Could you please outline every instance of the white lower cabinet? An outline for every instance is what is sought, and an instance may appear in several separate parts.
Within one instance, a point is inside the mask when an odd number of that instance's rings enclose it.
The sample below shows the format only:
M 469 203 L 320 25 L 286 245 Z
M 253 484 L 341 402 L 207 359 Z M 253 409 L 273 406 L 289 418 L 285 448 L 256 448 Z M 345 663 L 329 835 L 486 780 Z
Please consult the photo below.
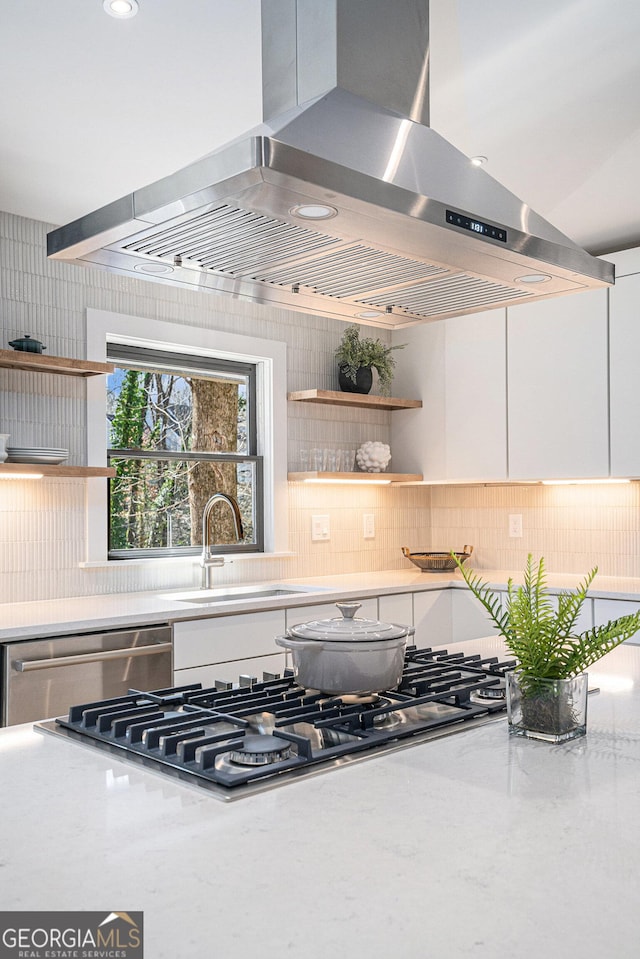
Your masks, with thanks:
M 610 621 L 628 615 L 632 615 L 636 613 L 640 610 L 640 603 L 626 600 L 604 599 L 597 598 L 593 600 L 593 626 L 604 625 Z M 640 645 L 640 630 L 632 638 L 626 641 L 630 644 L 635 645 Z
M 486 610 L 474 595 L 466 589 L 452 589 L 452 634 L 451 632 L 452 642 L 458 642 L 495 635 L 499 632 Z
M 244 677 L 248 676 L 255 680 L 260 681 L 282 676 L 285 668 L 285 651 L 265 656 L 238 660 L 210 665 L 204 665 L 174 671 L 174 680 L 177 686 L 187 685 L 191 683 L 201 683 L 204 688 L 213 687 L 217 681 L 236 684 Z
M 378 618 L 381 622 L 411 626 L 413 625 L 413 597 L 411 593 L 405 594 L 389 594 L 378 597 Z M 413 644 L 413 638 L 408 641 Z
M 419 647 L 441 645 L 448 645 L 453 648 L 457 643 L 492 635 L 498 633 L 484 608 L 469 591 L 455 588 L 442 589 L 414 594 L 414 624 L 416 628 L 415 642 Z
M 452 638 L 452 589 L 446 589 L 418 592 L 414 593 L 414 619 L 415 633 L 414 642 L 417 647 L 422 648 L 448 644 Z
M 282 673 L 285 662 L 284 652 L 275 644 L 275 637 L 282 634 L 285 628 L 285 610 L 270 610 L 232 616 L 225 616 L 179 622 L 173 625 L 174 683 L 178 685 L 193 682 L 201 682 L 209 687 L 217 679 L 229 682 L 237 682 L 241 674 L 262 677 L 262 672 Z

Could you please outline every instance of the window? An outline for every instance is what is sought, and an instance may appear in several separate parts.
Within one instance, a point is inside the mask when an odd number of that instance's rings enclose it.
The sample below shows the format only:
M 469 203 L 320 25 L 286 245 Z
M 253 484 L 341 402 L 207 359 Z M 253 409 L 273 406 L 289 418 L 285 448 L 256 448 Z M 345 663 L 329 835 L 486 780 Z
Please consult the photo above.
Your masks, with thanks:
M 256 364 L 108 342 L 107 357 L 117 368 L 107 379 L 107 440 L 109 465 L 116 468 L 116 477 L 109 481 L 108 554 L 111 559 L 197 554 L 202 548 L 202 517 L 205 504 L 214 492 L 223 492 L 239 504 L 243 535 L 238 539 L 233 510 L 223 501 L 216 503 L 210 517 L 209 538 L 218 553 L 263 552 L 263 463 L 258 451 L 256 416 Z

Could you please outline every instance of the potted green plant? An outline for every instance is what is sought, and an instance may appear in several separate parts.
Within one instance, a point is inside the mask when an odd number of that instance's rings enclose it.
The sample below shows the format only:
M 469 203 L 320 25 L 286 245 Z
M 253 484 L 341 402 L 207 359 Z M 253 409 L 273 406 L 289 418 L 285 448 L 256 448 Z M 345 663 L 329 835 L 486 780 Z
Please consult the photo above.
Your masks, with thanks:
M 597 572 L 595 566 L 575 590 L 559 592 L 555 606 L 547 589 L 544 559 L 535 565 L 529 553 L 524 573 L 524 584 L 518 587 L 509 579 L 505 602 L 475 571 L 466 567 L 452 554 L 469 588 L 486 609 L 517 663 L 515 670 L 507 674 L 507 704 L 509 731 L 517 735 L 558 743 L 586 733 L 587 697 L 587 668 L 640 630 L 640 613 L 624 616 L 580 633 L 576 632 L 578 618 L 589 588 Z
M 372 368 L 378 372 L 381 395 L 389 396 L 396 359 L 391 355 L 392 351 L 403 348 L 406 344 L 402 344 L 391 347 L 387 346 L 378 339 L 361 338 L 358 325 L 350 325 L 345 331 L 335 354 L 339 368 L 339 383 L 341 390 L 346 392 L 369 393 L 372 386 Z

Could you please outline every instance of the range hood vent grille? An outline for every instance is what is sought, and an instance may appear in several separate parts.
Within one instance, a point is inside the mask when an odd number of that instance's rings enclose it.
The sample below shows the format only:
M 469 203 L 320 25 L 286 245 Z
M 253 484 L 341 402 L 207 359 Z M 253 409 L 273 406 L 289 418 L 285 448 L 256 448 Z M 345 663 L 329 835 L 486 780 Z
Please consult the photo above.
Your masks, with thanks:
M 362 299 L 360 303 L 383 310 L 390 306 L 404 310 L 413 315 L 427 318 L 434 317 L 457 310 L 461 312 L 469 312 L 473 309 L 488 309 L 495 305 L 503 305 L 510 300 L 520 300 L 534 294 L 525 291 L 496 284 L 463 274 L 460 274 L 437 279 L 432 282 Z
M 359 244 L 346 246 L 339 250 L 323 254 L 306 263 L 283 268 L 263 271 L 254 275 L 253 279 L 284 285 L 297 284 L 311 288 L 320 293 L 339 298 L 353 298 L 362 296 L 373 290 L 383 290 L 393 285 L 415 281 L 441 273 L 447 273 L 446 269 L 382 251 Z
M 258 269 L 267 254 L 271 262 L 307 255 L 319 249 L 340 245 L 340 240 L 257 213 L 225 204 L 212 211 L 194 218 L 188 222 L 147 235 L 144 240 L 125 244 L 123 250 L 162 259 L 179 257 L 190 260 L 198 266 L 233 275 L 246 274 Z
M 447 268 L 308 229 L 236 206 L 224 204 L 187 222 L 145 234 L 144 238 L 124 244 L 122 249 L 157 260 L 173 263 L 178 259 L 181 265 L 290 289 L 302 288 L 324 296 L 348 300 L 354 303 L 373 302 L 365 299 L 377 292 L 376 303 L 385 293 L 390 305 L 401 306 L 400 300 L 422 287 L 415 287 L 416 281 L 430 281 L 432 277 L 451 274 Z M 478 280 L 479 304 L 485 302 L 488 284 Z M 470 299 L 472 280 L 464 276 L 466 300 Z M 411 284 L 408 291 L 394 292 L 399 286 Z

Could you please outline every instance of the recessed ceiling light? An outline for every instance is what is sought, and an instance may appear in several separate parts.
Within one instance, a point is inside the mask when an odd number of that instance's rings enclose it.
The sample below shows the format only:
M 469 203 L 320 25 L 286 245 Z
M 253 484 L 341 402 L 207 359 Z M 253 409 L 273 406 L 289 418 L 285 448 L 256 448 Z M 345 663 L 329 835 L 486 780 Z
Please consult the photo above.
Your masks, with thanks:
M 516 278 L 516 282 L 527 283 L 532 284 L 539 283 L 543 283 L 548 281 L 552 278 L 550 275 L 538 273 L 520 276 Z
M 377 311 L 365 311 L 355 314 L 355 318 L 367 319 L 371 319 L 379 317 L 383 314 Z
M 471 164 L 475 166 L 482 166 L 488 162 L 488 157 L 481 155 L 477 155 L 470 158 Z
M 134 270 L 144 273 L 155 275 L 167 274 L 173 272 L 173 267 L 164 264 L 156 263 L 141 263 L 134 266 Z
M 304 205 L 298 205 L 294 207 L 289 211 L 292 215 L 303 218 L 316 220 L 321 219 L 327 219 L 336 216 L 338 212 L 336 208 L 324 205 L 319 205 L 308 204 Z
M 139 6 L 137 0 L 103 0 L 103 7 L 106 13 L 116 18 L 124 19 L 134 17 L 138 12 Z

